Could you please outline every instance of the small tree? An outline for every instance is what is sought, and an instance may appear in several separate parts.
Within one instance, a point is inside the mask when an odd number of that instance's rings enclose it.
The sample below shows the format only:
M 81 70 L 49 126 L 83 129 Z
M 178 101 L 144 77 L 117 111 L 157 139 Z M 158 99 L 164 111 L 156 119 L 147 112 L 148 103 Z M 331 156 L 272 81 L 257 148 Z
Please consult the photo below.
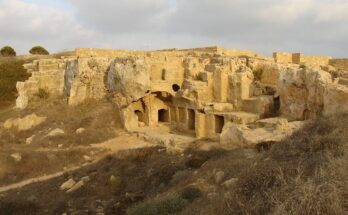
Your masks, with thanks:
M 12 47 L 8 46 L 4 46 L 0 51 L 1 56 L 7 57 L 12 56 L 16 56 L 16 52 L 15 51 Z
M 30 54 L 39 55 L 49 55 L 49 53 L 44 47 L 40 46 L 35 46 L 31 48 L 29 52 Z

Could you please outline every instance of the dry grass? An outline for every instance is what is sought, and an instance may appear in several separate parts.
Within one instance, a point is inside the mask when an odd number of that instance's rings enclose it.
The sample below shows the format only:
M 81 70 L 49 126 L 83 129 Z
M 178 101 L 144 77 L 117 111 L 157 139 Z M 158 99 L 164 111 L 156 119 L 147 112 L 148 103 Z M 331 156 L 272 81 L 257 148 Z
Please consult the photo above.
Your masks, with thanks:
M 78 166 L 85 162 L 84 155 L 95 157 L 102 153 L 99 149 L 95 149 L 85 148 L 92 144 L 99 143 L 117 136 L 118 120 L 117 115 L 111 104 L 103 102 L 92 104 L 87 104 L 76 107 L 69 107 L 64 100 L 57 100 L 47 99 L 46 102 L 33 103 L 26 110 L 4 110 L 0 112 L 0 122 L 4 122 L 7 118 L 21 118 L 29 114 L 34 113 L 38 115 L 47 117 L 46 121 L 38 126 L 26 131 L 19 131 L 15 129 L 4 129 L 0 127 L 0 186 L 21 181 L 27 179 L 61 171 L 66 167 Z M 61 136 L 53 137 L 46 136 L 51 130 L 57 128 L 64 130 L 65 134 Z M 19 153 L 22 157 L 22 161 L 16 163 L 10 155 L 14 153 Z M 77 135 L 76 130 L 81 127 L 85 129 L 85 132 Z M 27 138 L 34 136 L 31 144 L 25 144 Z
M 305 215 L 312 214 L 348 214 L 348 204 L 347 200 L 348 194 L 348 148 L 347 144 L 348 136 L 348 114 L 323 118 L 311 123 L 305 128 L 286 140 L 273 146 L 272 149 L 263 156 L 254 167 L 244 172 L 235 187 L 231 190 L 234 195 L 229 199 L 223 202 L 221 214 L 301 214 Z

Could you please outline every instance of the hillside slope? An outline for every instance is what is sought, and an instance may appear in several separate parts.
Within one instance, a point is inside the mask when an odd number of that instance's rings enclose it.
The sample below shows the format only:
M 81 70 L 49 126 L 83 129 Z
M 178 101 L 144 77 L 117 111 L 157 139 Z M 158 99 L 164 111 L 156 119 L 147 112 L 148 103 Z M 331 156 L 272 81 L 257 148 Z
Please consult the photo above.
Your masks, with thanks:
M 318 119 L 310 123 L 303 129 L 284 141 L 274 144 L 269 151 L 260 152 L 253 150 L 236 150 L 230 151 L 214 150 L 206 152 L 190 149 L 182 154 L 172 155 L 166 153 L 165 149 L 160 147 L 131 150 L 113 156 L 109 156 L 100 162 L 51 180 L 0 194 L 0 209 L 7 214 L 118 214 L 298 214 L 348 214 L 348 208 L 348 156 L 347 152 L 348 128 L 348 115 L 341 115 Z M 80 189 L 72 193 L 67 193 L 58 188 L 69 179 L 79 180 L 85 176 L 89 176 L 89 181 Z

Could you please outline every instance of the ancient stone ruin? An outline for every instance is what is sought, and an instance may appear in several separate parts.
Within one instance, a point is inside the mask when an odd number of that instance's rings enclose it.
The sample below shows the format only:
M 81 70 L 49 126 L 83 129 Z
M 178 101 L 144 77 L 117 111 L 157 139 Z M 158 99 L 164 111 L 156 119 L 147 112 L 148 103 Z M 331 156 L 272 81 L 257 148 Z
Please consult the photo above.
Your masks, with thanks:
M 274 53 L 273 58 L 266 57 L 251 51 L 231 50 L 215 47 L 180 50 L 175 49 L 155 51 L 126 51 L 95 49 L 76 49 L 73 57 L 63 57 L 59 59 L 48 59 L 36 60 L 24 67 L 33 75 L 25 82 L 18 82 L 17 87 L 19 94 L 16 104 L 18 108 L 24 108 L 33 100 L 40 90 L 46 91 L 53 97 L 65 97 L 70 105 L 76 106 L 88 100 L 96 100 L 107 99 L 118 108 L 125 130 L 136 132 L 156 131 L 157 128 L 162 128 L 170 134 L 181 134 L 200 139 L 209 139 L 219 141 L 222 145 L 232 147 L 243 147 L 269 141 L 278 141 L 302 126 L 304 120 L 310 120 L 322 115 L 348 111 L 348 60 L 317 56 L 308 56 L 298 53 Z

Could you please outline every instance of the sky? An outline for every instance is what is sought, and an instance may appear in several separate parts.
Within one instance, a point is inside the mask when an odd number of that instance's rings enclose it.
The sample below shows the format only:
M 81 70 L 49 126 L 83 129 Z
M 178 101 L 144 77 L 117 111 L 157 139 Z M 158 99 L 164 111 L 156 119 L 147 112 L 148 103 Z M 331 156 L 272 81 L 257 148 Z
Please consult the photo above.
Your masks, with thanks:
M 0 46 L 10 45 L 20 54 L 26 54 L 33 45 L 42 45 L 51 52 L 57 52 L 67 50 L 72 50 L 78 47 L 124 49 L 149 50 L 169 48 L 190 48 L 216 45 L 226 48 L 252 50 L 262 54 L 270 56 L 274 51 L 300 52 L 310 55 L 329 55 L 337 58 L 348 57 L 348 0 L 0 0 Z

